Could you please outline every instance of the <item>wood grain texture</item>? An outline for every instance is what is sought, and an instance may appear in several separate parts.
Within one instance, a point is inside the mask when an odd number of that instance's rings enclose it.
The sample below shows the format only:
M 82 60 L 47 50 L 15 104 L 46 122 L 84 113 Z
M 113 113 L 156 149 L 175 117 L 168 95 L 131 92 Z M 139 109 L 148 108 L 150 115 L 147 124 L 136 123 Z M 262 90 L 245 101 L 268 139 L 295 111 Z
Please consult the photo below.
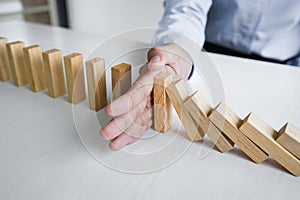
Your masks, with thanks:
M 297 128 L 297 127 L 290 123 L 286 123 L 280 130 L 277 138 L 276 141 L 287 150 L 299 159 L 300 159 L 300 129 Z
M 113 100 L 124 94 L 128 91 L 131 86 L 131 66 L 130 64 L 122 63 L 120 64 L 115 66 L 111 68 L 112 84 L 112 92 Z
M 197 91 L 195 93 L 188 97 L 184 103 L 184 107 L 186 108 L 193 118 L 201 127 L 201 128 L 208 136 L 215 145 L 220 152 L 226 152 L 232 149 L 233 149 L 234 143 L 223 135 L 221 131 L 212 123 L 208 117 L 208 116 L 212 109 L 212 107 L 201 93 Z
M 82 54 L 78 53 L 73 53 L 64 57 L 64 63 L 66 75 L 68 92 L 68 100 L 70 103 L 77 104 L 84 100 L 86 98 L 85 89 L 84 77 L 83 62 L 83 58 Z
M 154 77 L 153 93 L 154 99 L 154 130 L 164 133 L 168 131 L 168 130 L 171 126 L 172 122 L 172 108 L 170 99 L 167 95 L 166 91 L 166 87 L 171 83 L 172 83 L 174 79 L 172 74 L 163 72 Z
M 15 42 L 9 43 L 6 44 L 9 59 L 12 78 L 14 85 L 18 86 L 18 87 L 26 85 L 28 82 L 28 76 L 26 70 L 24 54 L 23 50 L 24 46 L 24 43 L 19 41 Z
M 11 79 L 11 74 L 9 61 L 8 54 L 7 50 L 6 45 L 8 41 L 6 38 L 0 37 L 0 80 L 2 81 L 6 81 Z
M 242 119 L 228 107 L 223 103 L 220 103 L 216 108 L 212 110 L 211 114 L 209 115 L 209 119 L 228 137 L 235 143 L 236 143 L 243 152 L 251 159 L 256 163 L 260 163 L 268 158 L 268 155 L 264 152 L 249 139 L 238 129 L 242 121 Z
M 40 46 L 36 45 L 32 45 L 34 46 L 27 47 L 23 49 L 24 53 L 26 67 L 28 75 L 30 89 L 35 92 L 38 92 L 45 89 L 47 86 L 45 72 L 42 54 L 42 50 Z
M 62 62 L 62 55 L 60 50 L 56 49 L 52 49 L 43 53 L 43 58 L 45 69 L 47 83 L 48 89 L 48 95 L 54 98 L 56 98 L 64 95 L 66 92 L 65 82 L 63 69 Z
M 89 101 L 90 109 L 97 111 L 101 110 L 103 108 L 107 105 L 107 98 L 106 79 L 105 60 L 102 58 L 95 58 L 86 62 L 86 67 L 87 81 L 88 85 Z
M 274 158 L 277 162 L 285 168 L 295 176 L 300 176 L 300 160 L 298 159 L 290 153 L 274 140 L 278 133 L 269 125 L 264 121 L 256 115 L 254 113 L 250 113 L 243 121 L 239 129 L 244 134 L 264 151 Z
M 180 80 L 172 83 L 167 86 L 167 94 L 170 99 L 173 106 L 174 107 L 177 114 L 181 121 L 184 128 L 187 133 L 189 139 L 192 141 L 202 140 L 204 135 L 204 133 L 199 124 L 194 121 L 192 117 L 183 105 L 184 101 L 188 98 L 190 94 L 190 90 L 187 84 L 184 80 Z

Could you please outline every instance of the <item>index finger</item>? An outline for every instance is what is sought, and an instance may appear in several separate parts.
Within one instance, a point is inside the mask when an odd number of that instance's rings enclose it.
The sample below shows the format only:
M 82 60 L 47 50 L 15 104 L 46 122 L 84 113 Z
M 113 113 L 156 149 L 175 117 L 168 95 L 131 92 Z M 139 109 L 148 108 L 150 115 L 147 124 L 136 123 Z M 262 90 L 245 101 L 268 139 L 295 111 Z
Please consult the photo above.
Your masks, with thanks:
M 110 116 L 118 116 L 123 114 L 129 111 L 133 108 L 137 106 L 139 102 L 141 102 L 146 96 L 150 95 L 151 92 L 153 87 L 153 77 L 159 73 L 161 71 L 148 71 L 147 73 L 142 76 L 140 76 L 127 93 L 121 96 L 109 104 L 106 108 L 106 113 Z

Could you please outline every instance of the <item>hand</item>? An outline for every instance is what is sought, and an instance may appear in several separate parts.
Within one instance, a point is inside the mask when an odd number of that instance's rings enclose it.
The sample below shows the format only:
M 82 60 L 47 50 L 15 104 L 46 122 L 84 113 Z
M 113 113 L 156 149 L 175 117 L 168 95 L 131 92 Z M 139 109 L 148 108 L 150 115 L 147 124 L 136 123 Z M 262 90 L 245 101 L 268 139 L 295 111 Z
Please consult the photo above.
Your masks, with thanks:
M 153 71 L 156 70 L 160 70 L 163 66 L 167 66 L 171 68 L 180 78 L 187 79 L 191 71 L 192 67 L 192 60 L 189 54 L 183 49 L 179 46 L 174 43 L 170 43 L 163 46 L 158 46 L 153 48 L 149 50 L 148 55 L 148 60 L 150 60 L 149 69 L 149 70 Z
M 119 150 L 128 145 L 133 143 L 143 136 L 145 131 L 152 126 L 152 97 L 151 95 L 153 87 L 153 77 L 162 71 L 169 71 L 177 74 L 182 78 L 187 78 L 191 69 L 191 60 L 187 53 L 181 48 L 174 43 L 152 48 L 148 53 L 148 62 L 149 60 L 148 68 L 140 76 L 127 93 L 118 98 L 109 104 L 105 109 L 107 115 L 112 116 L 113 120 L 107 125 L 100 130 L 100 134 L 104 139 L 111 140 L 110 147 L 113 150 Z

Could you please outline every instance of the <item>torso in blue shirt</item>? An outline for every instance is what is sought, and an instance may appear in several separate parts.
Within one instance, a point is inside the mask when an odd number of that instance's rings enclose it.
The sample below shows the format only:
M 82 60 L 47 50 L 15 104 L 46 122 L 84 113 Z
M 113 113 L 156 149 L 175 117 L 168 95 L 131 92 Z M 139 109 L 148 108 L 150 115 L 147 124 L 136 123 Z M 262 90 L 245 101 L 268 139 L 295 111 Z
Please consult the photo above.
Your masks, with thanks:
M 207 41 L 225 47 L 248 54 L 253 53 L 260 55 L 263 57 L 281 60 L 286 60 L 292 57 L 299 55 L 300 51 L 300 0 L 214 0 L 211 8 L 209 12 L 205 35 Z

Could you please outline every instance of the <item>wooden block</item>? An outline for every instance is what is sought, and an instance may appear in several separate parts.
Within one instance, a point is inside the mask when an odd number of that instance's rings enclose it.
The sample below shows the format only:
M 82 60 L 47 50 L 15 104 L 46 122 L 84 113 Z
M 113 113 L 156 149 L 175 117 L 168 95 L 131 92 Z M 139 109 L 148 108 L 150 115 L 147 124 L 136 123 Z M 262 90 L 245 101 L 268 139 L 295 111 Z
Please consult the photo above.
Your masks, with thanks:
M 296 127 L 290 123 L 286 123 L 281 129 L 276 140 L 278 143 L 295 156 L 299 159 L 300 159 L 300 130 Z
M 46 78 L 48 89 L 48 95 L 54 98 L 60 97 L 66 93 L 66 91 L 64 75 L 62 63 L 62 55 L 60 50 L 56 49 L 52 49 L 43 53 L 43 59 L 45 68 Z
M 242 119 L 223 103 L 221 103 L 210 113 L 209 118 L 216 126 L 218 128 L 228 137 L 235 143 L 239 146 L 242 151 L 247 155 L 256 163 L 260 163 L 268 158 L 268 155 L 264 152 L 249 139 L 242 133 L 240 131 L 238 128 L 240 125 L 242 121 Z
M 172 120 L 172 111 L 171 102 L 169 98 L 166 93 L 166 88 L 169 84 L 173 82 L 174 79 L 172 74 L 168 73 L 161 73 L 154 77 L 153 93 L 154 99 L 154 130 L 164 133 L 168 131 L 168 130 L 171 126 Z
M 187 84 L 184 80 L 180 80 L 172 83 L 168 85 L 166 90 L 167 94 L 170 99 L 172 104 L 176 111 L 177 115 L 178 115 L 187 134 L 190 140 L 193 141 L 202 140 L 204 135 L 203 131 L 198 124 L 193 119 L 186 109 L 183 107 L 183 103 L 190 94 L 190 92 L 189 88 Z
M 300 173 L 300 160 L 295 157 L 274 140 L 278 133 L 269 125 L 253 113 L 250 113 L 243 121 L 239 129 L 244 134 L 263 150 L 276 160 L 278 163 L 284 167 L 294 175 L 299 177 Z
M 209 120 L 208 116 L 210 113 L 212 109 L 211 105 L 208 103 L 204 96 L 202 96 L 200 92 L 196 91 L 194 94 L 187 98 L 185 102 L 184 101 L 184 106 L 189 112 L 195 121 L 197 121 L 199 125 L 200 125 L 202 129 L 208 136 L 216 146 L 219 150 L 221 152 L 225 152 L 230 150 L 233 149 L 234 143 L 223 135 L 221 131 Z
M 26 85 L 28 82 L 27 74 L 25 66 L 25 61 L 23 49 L 24 47 L 24 43 L 19 41 L 15 42 L 14 42 L 6 44 L 9 59 L 12 78 L 14 84 L 19 87 L 22 86 Z
M 86 66 L 87 80 L 88 85 L 89 101 L 90 109 L 97 111 L 101 110 L 103 108 L 107 105 L 107 98 L 106 81 L 105 60 L 102 58 L 95 58 L 86 62 Z
M 0 37 L 0 80 L 2 81 L 6 81 L 11 79 L 11 74 L 10 70 L 8 54 L 6 46 L 7 41 L 8 42 L 6 38 Z
M 36 45 L 32 45 L 34 46 L 27 47 L 23 49 L 24 53 L 26 67 L 28 75 L 29 81 L 30 89 L 35 92 L 38 92 L 47 88 L 45 72 L 42 54 L 42 50 L 40 46 Z
M 84 77 L 83 62 L 83 58 L 82 54 L 76 53 L 74 53 L 64 57 L 64 62 L 66 75 L 68 91 L 68 100 L 70 103 L 77 104 L 82 101 L 86 98 L 85 91 Z
M 113 100 L 124 94 L 128 91 L 131 86 L 131 66 L 130 64 L 122 63 L 111 68 L 112 82 L 112 88 Z

